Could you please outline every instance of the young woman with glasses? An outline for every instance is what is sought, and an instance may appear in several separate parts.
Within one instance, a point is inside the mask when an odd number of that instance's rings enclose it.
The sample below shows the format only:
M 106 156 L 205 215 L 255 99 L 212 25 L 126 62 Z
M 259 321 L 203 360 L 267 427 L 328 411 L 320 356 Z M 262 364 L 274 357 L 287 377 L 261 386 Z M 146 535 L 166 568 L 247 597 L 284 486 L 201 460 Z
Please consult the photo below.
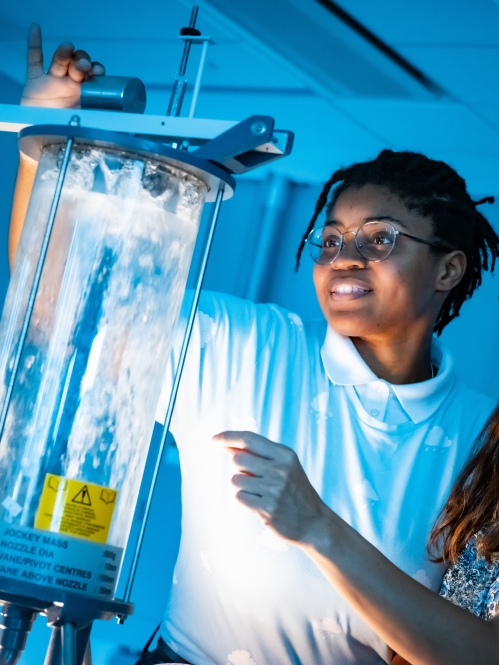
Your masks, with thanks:
M 281 445 L 270 442 L 255 434 L 226 432 L 216 437 L 230 454 L 237 471 L 232 480 L 239 501 L 258 514 L 269 528 L 308 555 L 325 576 L 359 614 L 394 649 L 391 665 L 477 665 L 498 662 L 499 646 L 499 410 L 497 406 L 477 439 L 467 462 L 458 477 L 429 537 L 428 558 L 436 564 L 448 565 L 437 595 L 427 588 L 427 579 L 407 575 L 326 505 L 309 482 L 297 458 Z M 315 285 L 330 284 L 329 296 L 335 302 L 363 299 L 375 286 L 375 280 L 358 271 L 352 280 L 339 268 L 337 278 L 332 267 L 348 249 L 361 261 L 376 263 L 387 260 L 402 242 L 411 241 L 431 247 L 435 256 L 448 254 L 457 246 L 463 248 L 467 256 L 468 285 L 463 278 L 447 298 L 436 321 L 437 332 L 456 315 L 469 291 L 478 262 L 487 254 L 472 251 L 479 235 L 477 227 L 488 228 L 488 223 L 477 213 L 473 225 L 467 227 L 450 196 L 429 188 L 421 201 L 410 195 L 410 186 L 403 190 L 403 161 L 422 167 L 428 163 L 422 156 L 384 151 L 377 159 L 345 170 L 329 204 L 326 224 L 315 226 L 325 199 L 323 195 L 299 249 L 298 262 L 305 243 L 316 265 Z M 356 225 L 348 225 L 349 211 L 356 210 L 360 198 L 365 197 L 367 211 L 373 198 L 373 174 L 382 170 L 384 161 L 387 195 L 400 195 L 406 208 L 395 215 L 359 215 Z M 407 210 L 429 210 L 433 234 L 421 238 L 405 231 L 416 228 L 408 222 Z M 461 180 L 460 204 L 472 213 L 477 204 L 494 201 L 491 197 L 472 203 Z M 450 174 L 447 165 L 435 163 L 444 176 Z M 446 208 L 456 209 L 454 221 Z M 394 268 L 391 272 L 395 286 L 397 272 Z
M 466 191 L 465 183 L 451 167 L 419 154 L 386 150 L 372 160 L 335 172 L 322 191 L 297 256 L 307 243 L 315 261 L 314 282 L 324 320 L 310 324 L 275 305 L 256 304 L 223 295 L 206 293 L 202 296 L 171 427 L 180 452 L 183 496 L 182 540 L 166 615 L 157 649 L 143 655 L 141 663 L 188 662 L 196 665 L 280 663 L 374 665 L 391 658 L 393 649 L 405 657 L 414 655 L 405 623 L 419 621 L 417 611 L 405 616 L 400 607 L 414 595 L 425 603 L 440 599 L 415 580 L 438 592 L 446 565 L 427 561 L 426 545 L 431 528 L 491 409 L 491 400 L 465 387 L 454 375 L 451 356 L 434 337 L 456 316 L 499 254 L 499 238 Z M 30 63 L 23 99 L 26 104 L 63 105 L 66 86 L 74 106 L 78 86 L 92 66 L 90 58 L 65 44 L 57 52 L 47 74 L 41 66 L 41 42 L 36 29 L 31 36 Z M 34 174 L 33 164 L 21 164 L 13 213 L 10 248 L 15 251 Z M 260 514 L 268 528 L 235 501 L 231 478 L 239 500 Z M 357 586 L 348 566 L 366 576 Z M 374 593 L 391 599 L 385 607 Z M 386 579 L 397 575 L 395 587 Z M 421 653 L 441 654 L 425 647 Z

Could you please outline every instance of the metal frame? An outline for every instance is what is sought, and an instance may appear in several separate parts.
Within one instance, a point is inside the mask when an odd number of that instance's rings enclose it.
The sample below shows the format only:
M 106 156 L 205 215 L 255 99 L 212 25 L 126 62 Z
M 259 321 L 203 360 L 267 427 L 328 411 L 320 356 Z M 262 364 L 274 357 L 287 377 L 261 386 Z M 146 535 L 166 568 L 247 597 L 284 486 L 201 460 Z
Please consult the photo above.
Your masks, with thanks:
M 217 184 L 216 198 L 206 245 L 196 284 L 195 295 L 191 308 L 173 384 L 162 440 L 156 459 L 153 477 L 149 489 L 147 504 L 126 585 L 125 597 L 130 598 L 153 496 L 183 367 L 222 201 L 228 191 L 231 195 L 236 185 L 232 176 L 223 169 L 191 154 L 183 152 L 137 137 L 79 127 L 79 116 L 73 115 L 68 126 L 54 126 L 30 127 L 20 132 L 20 144 L 34 157 L 45 143 L 66 143 L 63 160 L 57 181 L 32 285 L 30 291 L 9 383 L 0 414 L 0 439 L 4 428 L 37 294 L 73 147 L 77 142 L 92 143 L 102 146 L 129 150 L 142 155 L 163 158 L 178 167 L 196 174 Z M 86 628 L 97 618 L 110 618 L 118 614 L 120 624 L 134 610 L 128 599 L 124 601 L 114 600 L 108 601 L 67 592 L 59 592 L 51 587 L 45 587 L 0 577 L 0 603 L 9 607 L 15 606 L 47 613 L 49 624 L 60 631 L 54 633 L 46 665 L 81 665 L 86 647 L 78 638 L 78 631 Z M 28 634 L 32 624 L 27 620 L 28 629 L 22 627 L 21 633 Z M 89 629 L 84 641 L 88 639 Z
M 54 630 L 45 665 L 80 665 L 87 662 L 90 629 L 94 619 L 109 619 L 117 615 L 120 623 L 134 610 L 130 602 L 135 576 L 179 386 L 222 202 L 233 194 L 235 183 L 231 173 L 242 173 L 290 154 L 293 142 L 292 132 L 274 130 L 274 119 L 267 116 L 253 116 L 242 122 L 193 119 L 208 46 L 213 41 L 194 30 L 199 7 L 193 7 L 188 33 L 183 34 L 184 49 L 180 68 L 175 80 L 167 116 L 143 116 L 131 113 L 90 110 L 79 110 L 77 115 L 71 110 L 0 104 L 0 131 L 19 132 L 19 143 L 21 150 L 37 160 L 42 146 L 49 144 L 65 144 L 65 150 L 29 295 L 7 390 L 0 412 L 0 441 L 3 433 L 25 343 L 73 147 L 78 143 L 91 144 L 159 159 L 199 177 L 207 183 L 209 189 L 206 202 L 214 201 L 213 211 L 171 391 L 160 445 L 156 454 L 153 476 L 149 486 L 145 510 L 127 578 L 123 601 L 114 599 L 110 601 L 6 578 L 0 576 L 0 604 L 5 605 L 0 632 L 6 640 L 0 640 L 0 663 L 4 648 L 5 662 L 16 659 L 22 650 L 36 612 L 45 613 Z M 185 74 L 190 48 L 193 43 L 203 44 L 188 118 L 179 118 L 187 83 Z
M 21 151 L 33 159 L 38 160 L 42 147 L 49 144 L 61 143 L 69 139 L 77 143 L 122 151 L 130 151 L 137 155 L 163 160 L 175 167 L 191 173 L 206 182 L 209 189 L 206 198 L 207 203 L 215 199 L 218 188 L 219 181 L 226 182 L 225 197 L 230 198 L 235 190 L 236 184 L 234 178 L 225 170 L 213 163 L 199 157 L 194 153 L 183 151 L 140 137 L 103 130 L 85 128 L 78 125 L 69 126 L 59 125 L 39 125 L 25 128 L 19 132 L 19 146 Z
M 179 117 L 169 117 L 162 115 L 142 115 L 129 113 L 99 110 L 77 109 L 77 113 L 80 118 L 80 125 L 88 128 L 106 130 L 147 137 L 154 137 L 153 140 L 167 142 L 188 139 L 191 145 L 200 145 L 212 139 L 238 124 L 238 121 L 219 120 Z M 75 109 L 64 109 L 23 106 L 11 104 L 0 104 L 0 131 L 17 133 L 22 129 L 31 125 L 48 124 L 52 125 L 61 124 L 68 124 L 75 113 Z
M 54 629 L 46 660 L 44 665 L 82 665 L 90 662 L 86 657 L 92 623 L 96 620 L 109 620 L 116 616 L 123 619 L 133 613 L 133 605 L 119 600 L 106 600 L 83 595 L 70 591 L 21 581 L 0 576 L 0 601 L 2 605 L 2 626 L 4 630 L 0 631 L 2 647 L 0 651 L 0 662 L 2 662 L 2 650 L 6 648 L 10 655 L 22 652 L 27 637 L 31 629 L 33 619 L 40 613 L 47 616 L 47 623 Z M 12 640 L 8 639 L 9 628 L 15 633 Z M 16 618 L 10 619 L 11 608 L 15 611 Z

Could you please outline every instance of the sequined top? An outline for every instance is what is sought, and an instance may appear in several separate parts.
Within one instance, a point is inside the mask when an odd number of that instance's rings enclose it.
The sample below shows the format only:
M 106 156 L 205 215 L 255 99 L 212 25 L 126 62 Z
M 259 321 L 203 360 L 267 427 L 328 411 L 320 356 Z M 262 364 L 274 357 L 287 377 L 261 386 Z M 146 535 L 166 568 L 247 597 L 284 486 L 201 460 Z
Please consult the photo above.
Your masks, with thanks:
M 444 575 L 439 593 L 444 598 L 486 620 L 491 619 L 499 610 L 499 557 L 490 564 L 477 551 L 477 536 L 468 541 L 456 564 L 451 566 Z

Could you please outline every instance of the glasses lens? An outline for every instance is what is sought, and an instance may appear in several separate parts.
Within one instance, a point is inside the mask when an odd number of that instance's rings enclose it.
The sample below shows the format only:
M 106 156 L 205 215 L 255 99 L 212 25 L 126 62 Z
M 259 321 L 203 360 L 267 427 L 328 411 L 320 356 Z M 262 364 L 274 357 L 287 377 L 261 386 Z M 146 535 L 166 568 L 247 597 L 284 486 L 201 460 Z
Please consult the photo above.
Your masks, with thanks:
M 341 237 L 338 231 L 328 225 L 324 227 L 313 229 L 308 237 L 308 244 L 310 253 L 313 260 L 318 264 L 325 265 L 332 263 L 337 256 L 339 252 L 341 244 Z
M 365 259 L 372 261 L 380 261 L 387 258 L 392 251 L 395 244 L 396 236 L 395 230 L 390 224 L 382 222 L 368 222 L 359 229 L 356 236 L 356 245 L 359 252 Z

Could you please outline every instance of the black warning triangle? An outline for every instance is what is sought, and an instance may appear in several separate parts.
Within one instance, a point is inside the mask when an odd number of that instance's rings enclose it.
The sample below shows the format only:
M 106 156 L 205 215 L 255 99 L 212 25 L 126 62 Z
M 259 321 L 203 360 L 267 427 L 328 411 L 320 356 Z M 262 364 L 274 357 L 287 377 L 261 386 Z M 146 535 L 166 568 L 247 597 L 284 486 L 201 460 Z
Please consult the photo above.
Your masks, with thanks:
M 75 496 L 72 500 L 72 502 L 92 506 L 89 491 L 87 485 L 86 484 Z

